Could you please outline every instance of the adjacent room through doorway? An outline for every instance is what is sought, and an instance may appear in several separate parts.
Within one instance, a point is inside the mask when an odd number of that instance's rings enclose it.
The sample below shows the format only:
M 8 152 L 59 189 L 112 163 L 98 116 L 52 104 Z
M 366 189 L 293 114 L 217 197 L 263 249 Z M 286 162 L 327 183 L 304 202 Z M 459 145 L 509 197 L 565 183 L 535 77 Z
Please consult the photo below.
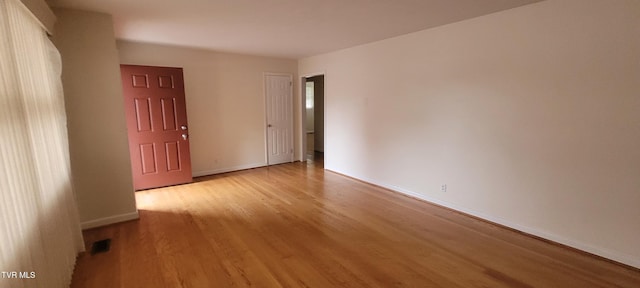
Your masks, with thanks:
M 305 139 L 306 144 L 305 147 L 306 151 L 305 156 L 305 161 L 312 161 L 324 158 L 323 157 L 324 151 L 324 74 L 311 77 L 304 77 L 305 83 L 304 95 L 306 116 L 304 125 Z

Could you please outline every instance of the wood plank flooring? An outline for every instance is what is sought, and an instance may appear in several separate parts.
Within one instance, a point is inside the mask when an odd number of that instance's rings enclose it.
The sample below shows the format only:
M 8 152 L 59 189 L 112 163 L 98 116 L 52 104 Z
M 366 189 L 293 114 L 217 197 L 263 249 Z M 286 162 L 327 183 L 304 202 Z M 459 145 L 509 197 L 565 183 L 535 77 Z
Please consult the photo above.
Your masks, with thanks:
M 92 255 L 85 253 L 79 256 L 71 287 L 640 287 L 640 271 L 555 245 L 439 207 L 333 173 L 322 170 L 320 161 L 308 163 L 293 163 L 202 178 L 192 184 L 137 192 L 136 197 L 141 219 L 90 230 L 84 232 L 86 245 L 104 238 L 113 239 L 110 252 Z

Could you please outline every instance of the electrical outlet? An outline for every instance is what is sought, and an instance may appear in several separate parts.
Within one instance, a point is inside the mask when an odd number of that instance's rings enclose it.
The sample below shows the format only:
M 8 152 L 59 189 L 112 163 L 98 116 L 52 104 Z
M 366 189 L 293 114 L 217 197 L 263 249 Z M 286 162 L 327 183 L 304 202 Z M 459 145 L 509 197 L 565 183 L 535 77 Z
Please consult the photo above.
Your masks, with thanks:
M 440 187 L 440 191 L 442 192 L 446 192 L 447 190 L 447 185 L 445 184 L 441 184 Z

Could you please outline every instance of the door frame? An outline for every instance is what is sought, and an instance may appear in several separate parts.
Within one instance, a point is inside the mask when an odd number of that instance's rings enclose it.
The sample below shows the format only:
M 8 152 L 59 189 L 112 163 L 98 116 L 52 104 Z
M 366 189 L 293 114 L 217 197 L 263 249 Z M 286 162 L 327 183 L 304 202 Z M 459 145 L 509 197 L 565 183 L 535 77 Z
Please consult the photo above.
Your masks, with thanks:
M 291 84 L 290 95 L 292 103 L 292 120 L 290 124 L 290 131 L 295 132 L 294 128 L 295 118 L 295 103 L 293 95 L 294 88 L 293 85 L 293 74 L 289 73 L 267 72 L 263 72 L 263 87 L 264 109 L 264 121 L 263 125 L 264 129 L 264 144 L 265 162 L 266 166 L 270 166 L 269 158 L 268 127 L 268 109 L 267 88 L 266 81 L 268 76 L 287 76 Z M 292 134 L 289 140 L 291 146 L 294 150 L 291 155 L 291 162 L 295 161 L 295 136 L 296 135 Z
M 316 72 L 314 73 L 305 74 L 300 76 L 300 98 L 299 96 L 300 104 L 299 108 L 301 116 L 299 120 L 299 132 L 301 136 L 300 147 L 299 146 L 300 152 L 299 161 L 303 162 L 307 162 L 306 155 L 307 140 L 306 133 L 306 90 L 306 86 L 307 78 L 318 76 L 322 76 L 324 77 L 323 110 L 323 123 L 322 123 L 324 130 L 323 145 L 326 150 L 326 94 L 326 82 L 327 77 L 325 72 Z

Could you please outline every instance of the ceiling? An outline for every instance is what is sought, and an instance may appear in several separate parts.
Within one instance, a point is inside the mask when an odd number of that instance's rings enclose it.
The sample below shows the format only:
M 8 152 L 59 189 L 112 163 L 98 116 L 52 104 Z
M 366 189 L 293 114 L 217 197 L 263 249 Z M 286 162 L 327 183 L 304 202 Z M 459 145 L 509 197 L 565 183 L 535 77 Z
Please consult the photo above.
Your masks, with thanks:
M 116 38 L 125 40 L 192 47 L 228 52 L 298 59 L 388 38 L 541 1 L 537 0 L 314 0 L 139 0 L 46 0 L 52 6 L 102 12 L 113 15 Z

